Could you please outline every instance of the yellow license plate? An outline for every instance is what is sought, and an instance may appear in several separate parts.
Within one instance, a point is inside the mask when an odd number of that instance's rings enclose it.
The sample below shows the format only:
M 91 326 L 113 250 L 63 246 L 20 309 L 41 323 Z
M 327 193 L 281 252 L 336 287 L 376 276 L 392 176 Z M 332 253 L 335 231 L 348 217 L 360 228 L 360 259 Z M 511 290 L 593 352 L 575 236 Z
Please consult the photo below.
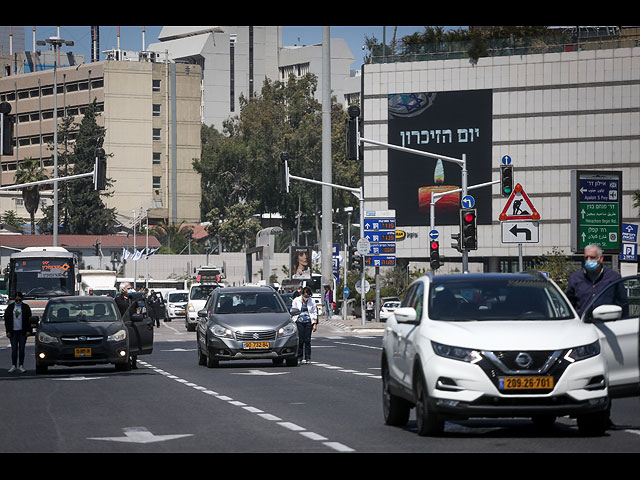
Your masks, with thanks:
M 91 357 L 92 353 L 92 349 L 90 348 L 75 348 L 75 357 Z
M 269 349 L 270 347 L 270 342 L 247 342 L 243 343 L 243 349 Z
M 530 377 L 503 377 L 499 379 L 499 386 L 500 390 L 526 390 L 553 389 L 554 385 L 554 378 L 546 376 L 534 376 Z

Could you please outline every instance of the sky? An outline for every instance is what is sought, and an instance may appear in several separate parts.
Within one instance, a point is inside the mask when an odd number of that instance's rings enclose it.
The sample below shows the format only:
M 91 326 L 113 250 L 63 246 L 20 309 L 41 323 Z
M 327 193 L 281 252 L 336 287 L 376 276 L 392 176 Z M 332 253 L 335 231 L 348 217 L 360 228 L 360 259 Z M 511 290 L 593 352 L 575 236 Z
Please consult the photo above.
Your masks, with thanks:
M 332 38 L 341 38 L 345 39 L 355 59 L 351 69 L 360 69 L 366 50 L 362 50 L 365 36 L 377 38 L 382 43 L 384 26 L 330 26 L 330 33 Z M 321 43 L 323 26 L 283 26 L 283 45 L 305 45 Z M 61 51 L 71 51 L 75 53 L 84 55 L 90 60 L 91 44 L 91 31 L 89 26 L 60 26 L 61 38 L 74 41 L 75 45 L 71 47 L 63 47 Z M 120 49 L 138 51 L 142 49 L 142 26 L 120 26 Z M 100 26 L 100 51 L 116 48 L 118 26 Z M 57 26 L 36 26 L 36 40 L 43 40 L 57 35 Z M 162 26 L 145 26 L 145 40 L 146 46 L 157 42 Z M 424 31 L 424 26 L 398 26 L 397 38 L 415 33 Z M 25 48 L 28 52 L 32 49 L 33 26 L 25 26 Z M 386 40 L 388 44 L 392 41 L 394 26 L 386 26 Z M 460 28 L 458 27 L 444 27 L 448 28 Z M 102 53 L 100 59 L 104 59 Z

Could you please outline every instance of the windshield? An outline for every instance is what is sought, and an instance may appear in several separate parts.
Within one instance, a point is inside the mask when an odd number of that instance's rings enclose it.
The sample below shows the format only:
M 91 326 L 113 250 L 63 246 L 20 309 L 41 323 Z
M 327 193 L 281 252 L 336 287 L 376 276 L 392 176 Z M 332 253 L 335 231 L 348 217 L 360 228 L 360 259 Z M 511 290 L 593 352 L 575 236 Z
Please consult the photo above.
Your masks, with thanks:
M 262 292 L 232 293 L 221 293 L 217 298 L 213 311 L 217 314 L 256 313 L 283 313 L 287 311 L 279 300 L 274 292 Z
M 118 320 L 114 303 L 108 302 L 102 302 L 85 301 L 81 302 L 59 302 L 47 305 L 44 315 L 43 321 L 47 323 L 62 323 L 83 321 L 84 322 L 105 322 Z
M 190 292 L 190 296 L 191 300 L 206 300 L 211 292 L 219 286 L 217 285 L 199 285 L 197 286 L 192 286 Z
M 12 292 L 22 291 L 26 298 L 70 295 L 74 295 L 75 283 L 72 259 L 58 258 L 25 258 L 23 259 L 16 259 L 14 263 L 12 284 Z
M 170 293 L 168 297 L 168 301 L 171 302 L 186 302 L 187 300 L 187 294 L 185 293 Z
M 429 297 L 429 318 L 439 320 L 462 321 L 475 320 L 479 321 L 496 320 L 557 320 L 574 318 L 569 306 L 558 290 L 550 282 L 535 278 L 498 279 L 494 278 L 452 281 L 435 279 L 430 288 Z

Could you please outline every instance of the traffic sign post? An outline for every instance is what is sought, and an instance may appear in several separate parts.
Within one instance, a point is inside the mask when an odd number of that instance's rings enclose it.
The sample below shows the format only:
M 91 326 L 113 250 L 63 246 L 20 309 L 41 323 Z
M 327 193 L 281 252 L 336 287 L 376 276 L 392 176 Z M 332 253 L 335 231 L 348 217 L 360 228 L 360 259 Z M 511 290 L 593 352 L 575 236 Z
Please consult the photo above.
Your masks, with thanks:
M 573 216 L 571 224 L 572 238 L 572 250 L 580 253 L 588 244 L 596 244 L 606 253 L 620 253 L 622 248 L 622 220 L 621 216 L 622 208 L 622 171 L 577 171 L 573 170 L 572 175 L 572 190 L 571 195 Z

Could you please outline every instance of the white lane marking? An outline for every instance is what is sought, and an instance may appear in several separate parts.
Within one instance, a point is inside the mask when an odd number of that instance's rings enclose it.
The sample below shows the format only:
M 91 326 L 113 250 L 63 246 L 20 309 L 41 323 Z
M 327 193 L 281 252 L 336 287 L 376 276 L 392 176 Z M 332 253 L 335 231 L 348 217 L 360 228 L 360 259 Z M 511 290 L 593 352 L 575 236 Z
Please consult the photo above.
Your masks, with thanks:
M 146 362 L 138 360 L 138 363 L 156 372 L 203 393 L 215 396 L 215 398 L 225 401 L 231 405 L 242 407 L 245 410 L 267 420 L 277 422 L 277 424 L 291 431 L 296 432 L 308 439 L 316 441 L 320 441 L 326 446 L 338 452 L 354 452 L 355 450 L 341 443 L 329 441 L 327 438 L 314 432 L 309 431 L 304 427 L 291 422 L 288 422 L 274 415 L 265 412 L 258 408 L 250 406 L 245 403 L 232 398 L 207 389 L 189 381 L 170 374 L 167 372 Z M 339 367 L 327 366 L 334 369 Z

